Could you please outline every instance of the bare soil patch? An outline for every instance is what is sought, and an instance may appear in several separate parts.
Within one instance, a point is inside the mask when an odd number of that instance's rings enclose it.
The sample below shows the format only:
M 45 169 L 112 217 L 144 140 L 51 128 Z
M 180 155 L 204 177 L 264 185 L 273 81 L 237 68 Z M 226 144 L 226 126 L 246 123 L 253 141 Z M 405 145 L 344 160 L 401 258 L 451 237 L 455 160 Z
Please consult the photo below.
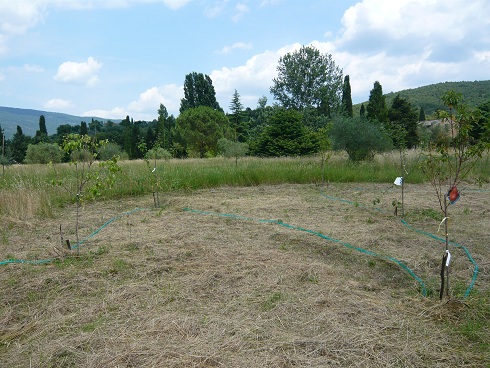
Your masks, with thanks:
M 406 221 L 418 231 L 403 225 L 393 214 L 392 200 L 400 200 L 400 189 L 389 185 L 361 184 L 333 184 L 322 187 L 307 185 L 286 185 L 243 188 L 221 188 L 163 195 L 165 206 L 160 209 L 151 208 L 154 199 L 146 197 L 85 205 L 81 231 L 86 240 L 80 246 L 80 253 L 59 258 L 54 248 L 60 248 L 60 224 L 65 238 L 73 241 L 74 213 L 72 207 L 62 210 L 58 219 L 22 221 L 3 219 L 0 259 L 58 259 L 43 265 L 11 264 L 0 266 L 0 366 L 13 367 L 386 367 L 488 367 L 490 355 L 477 347 L 489 339 L 486 329 L 475 337 L 457 333 L 458 323 L 476 306 L 471 295 L 489 291 L 489 188 L 465 187 L 460 201 L 450 208 L 450 239 L 466 247 L 479 267 L 479 274 L 468 298 L 463 297 L 472 280 L 474 266 L 461 248 L 452 247 L 451 281 L 453 300 L 440 302 L 438 296 L 440 262 L 444 251 L 444 244 L 421 232 L 436 234 L 440 220 L 431 189 L 425 185 L 407 185 L 405 196 Z M 385 257 L 399 260 L 424 282 L 428 296 L 423 297 L 421 284 L 400 266 Z M 373 257 L 362 250 L 378 254 Z

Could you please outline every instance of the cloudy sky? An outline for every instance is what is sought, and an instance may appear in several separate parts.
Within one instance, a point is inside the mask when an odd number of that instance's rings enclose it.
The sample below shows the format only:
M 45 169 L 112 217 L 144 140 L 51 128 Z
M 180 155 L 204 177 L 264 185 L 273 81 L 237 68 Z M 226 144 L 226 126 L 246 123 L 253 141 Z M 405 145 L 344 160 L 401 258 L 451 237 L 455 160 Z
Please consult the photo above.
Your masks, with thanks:
M 220 105 L 227 111 L 236 88 L 245 107 L 256 108 L 259 97 L 266 96 L 269 104 L 274 103 L 269 93 L 279 57 L 304 45 L 313 45 L 323 53 L 331 53 L 336 63 L 351 80 L 353 103 L 366 101 L 375 81 L 379 81 L 385 93 L 446 81 L 490 80 L 490 1 L 484 0 L 170 0 L 0 0 L 0 106 L 37 109 L 79 115 L 93 115 L 106 118 L 121 119 L 128 115 L 135 119 L 151 120 L 156 118 L 159 105 L 163 103 L 171 114 L 178 115 L 185 75 L 192 72 L 208 74 L 212 79 Z

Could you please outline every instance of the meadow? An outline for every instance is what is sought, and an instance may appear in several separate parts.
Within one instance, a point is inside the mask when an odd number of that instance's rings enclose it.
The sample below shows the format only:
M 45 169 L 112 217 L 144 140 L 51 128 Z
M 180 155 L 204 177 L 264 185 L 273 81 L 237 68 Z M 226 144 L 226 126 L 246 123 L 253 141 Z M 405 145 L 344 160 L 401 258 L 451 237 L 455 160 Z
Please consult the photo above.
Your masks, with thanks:
M 452 260 L 450 275 L 451 296 L 439 301 L 440 267 L 444 247 L 439 230 L 442 216 L 432 190 L 417 167 L 419 156 L 411 152 L 403 170 L 396 154 L 380 155 L 374 162 L 350 163 L 343 154 L 334 154 L 326 164 L 323 182 L 320 158 L 240 159 L 237 166 L 233 159 L 173 160 L 146 163 L 142 161 L 122 162 L 115 185 L 94 201 L 85 201 L 80 215 L 80 230 L 83 241 L 70 252 L 63 241 L 74 238 L 75 204 L 67 192 L 52 183 L 60 176 L 68 180 L 74 175 L 73 165 L 27 165 L 7 167 L 0 183 L 0 365 L 8 367 L 297 367 L 485 367 L 490 365 L 490 287 L 489 260 L 490 164 L 485 156 L 461 188 L 461 199 L 450 207 L 450 232 Z M 400 187 L 393 185 L 395 177 L 405 175 L 404 219 L 393 212 L 401 197 Z M 154 192 L 159 194 L 159 205 L 155 207 Z

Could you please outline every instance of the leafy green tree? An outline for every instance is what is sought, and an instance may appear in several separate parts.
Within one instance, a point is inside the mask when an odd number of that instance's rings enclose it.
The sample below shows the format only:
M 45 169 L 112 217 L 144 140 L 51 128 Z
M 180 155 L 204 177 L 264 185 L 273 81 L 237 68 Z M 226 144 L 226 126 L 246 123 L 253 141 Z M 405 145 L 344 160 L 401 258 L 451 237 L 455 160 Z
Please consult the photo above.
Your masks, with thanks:
M 27 149 L 29 142 L 29 138 L 23 132 L 21 127 L 17 124 L 17 129 L 12 139 L 12 157 L 15 162 L 19 163 L 23 163 L 26 156 Z
M 58 144 L 45 142 L 41 142 L 36 144 L 29 144 L 26 151 L 25 162 L 28 164 L 38 164 L 57 163 L 61 162 L 62 157 L 62 153 L 59 148 Z
M 181 101 L 180 112 L 181 114 L 189 109 L 201 106 L 206 106 L 219 111 L 223 112 L 216 99 L 216 94 L 211 78 L 207 75 L 200 73 L 193 72 L 186 75 L 184 83 L 184 97 Z
M 377 80 L 374 84 L 372 91 L 371 89 L 367 109 L 367 118 L 371 120 L 376 120 L 383 124 L 388 122 L 388 110 L 386 106 L 385 98 L 382 91 L 382 86 Z
M 123 144 L 124 151 L 127 153 L 130 160 L 134 159 L 143 158 L 143 153 L 138 147 L 141 141 L 144 141 L 144 137 L 141 135 L 141 131 L 139 125 L 134 123 L 133 119 L 130 120 L 128 116 L 126 119 L 122 121 L 121 125 L 124 125 L 124 131 L 123 135 L 124 139 Z
M 392 148 L 392 143 L 388 134 L 380 123 L 361 117 L 348 118 L 344 116 L 337 116 L 334 121 L 330 134 L 333 142 L 333 148 L 336 150 L 346 150 L 350 160 L 355 161 L 369 160 L 373 159 L 375 154 L 387 151 Z
M 388 115 L 390 123 L 389 124 L 389 128 L 395 148 L 412 148 L 417 146 L 419 139 L 417 133 L 417 112 L 415 108 L 408 100 L 397 95 L 393 101 L 390 109 Z
M 80 209 L 84 200 L 94 199 L 102 194 L 103 190 L 109 189 L 114 185 L 116 173 L 121 170 L 117 163 L 119 157 L 113 156 L 109 161 L 97 161 L 98 152 L 100 148 L 107 144 L 107 141 L 97 141 L 92 137 L 88 135 L 70 134 L 64 140 L 61 148 L 71 159 L 70 164 L 74 169 L 74 178 L 59 177 L 53 181 L 53 184 L 59 185 L 71 195 L 76 205 L 76 221 L 75 228 L 77 247 L 78 251 L 79 237 L 79 225 Z M 94 169 L 96 161 L 98 163 L 98 169 Z
M 303 46 L 297 51 L 287 54 L 279 59 L 278 68 L 277 66 L 278 77 L 273 79 L 274 85 L 269 89 L 273 96 L 281 103 L 283 107 L 301 110 L 307 107 L 313 107 L 318 109 L 322 115 L 330 116 L 340 104 L 340 98 L 342 90 L 342 70 L 335 63 L 331 54 L 321 54 L 314 46 Z
M 155 144 L 164 149 L 169 150 L 171 149 L 173 140 L 172 132 L 175 126 L 175 119 L 172 114 L 170 117 L 166 108 L 162 103 L 158 110 L 158 116 L 156 134 L 156 140 Z
M 215 155 L 218 149 L 217 144 L 219 139 L 229 134 L 229 122 L 224 113 L 207 106 L 201 106 L 185 110 L 176 120 L 176 130 L 180 140 L 178 143 L 184 147 L 188 153 L 193 152 L 197 153 L 199 157 L 203 158 L 207 155 Z
M 480 118 L 478 122 L 471 131 L 471 135 L 473 142 L 483 142 L 490 143 L 490 100 L 489 100 L 477 106 L 480 113 Z
M 146 152 L 145 156 L 145 160 L 152 160 L 150 159 L 157 160 L 162 160 L 160 159 L 168 160 L 172 158 L 172 154 L 169 151 L 158 146 L 156 146 Z
M 72 133 L 79 133 L 79 126 L 73 126 L 69 124 L 63 124 L 59 126 L 58 125 L 56 135 L 57 136 L 53 137 L 56 142 L 61 145 L 63 141 L 64 138 L 68 135 Z
M 252 153 L 259 156 L 273 157 L 309 155 L 318 152 L 319 148 L 319 143 L 315 134 L 309 129 L 302 124 L 302 114 L 295 110 L 290 110 L 283 108 L 277 108 L 268 120 L 267 125 L 257 139 L 251 146 Z
M 430 145 L 421 166 L 435 193 L 442 213 L 445 233 L 445 248 L 448 252 L 449 237 L 448 230 L 449 206 L 454 202 L 458 195 L 457 186 L 470 175 L 471 170 L 481 157 L 484 150 L 488 148 L 488 144 L 484 142 L 472 143 L 471 131 L 481 117 L 479 109 L 472 109 L 463 103 L 461 94 L 452 90 L 445 93 L 441 99 L 450 111 L 440 111 L 437 116 L 450 127 L 448 144 L 436 146 Z M 450 298 L 449 273 L 447 268 L 446 296 Z M 441 287 L 440 299 L 443 297 L 443 288 Z M 444 274 L 441 275 L 444 283 Z
M 247 125 L 247 137 L 246 141 L 251 145 L 253 141 L 255 141 L 261 133 L 267 124 L 267 122 L 275 109 L 277 108 L 277 105 L 273 107 L 271 106 L 267 106 L 267 97 L 262 96 L 258 101 L 256 110 L 249 110 L 249 119 Z
M 97 134 L 97 132 L 101 132 L 103 129 L 103 124 L 101 121 L 95 120 L 93 117 L 88 125 L 88 129 L 90 133 L 91 134 L 95 137 Z
M 344 82 L 342 90 L 342 99 L 341 110 L 344 115 L 348 117 L 353 117 L 353 107 L 351 93 L 350 79 L 348 74 L 344 78 Z
M 123 160 L 123 152 L 121 148 L 118 144 L 111 142 L 105 141 L 108 142 L 104 144 L 99 146 L 98 149 L 97 159 L 101 161 L 107 161 L 113 159 L 114 157 L 118 157 Z

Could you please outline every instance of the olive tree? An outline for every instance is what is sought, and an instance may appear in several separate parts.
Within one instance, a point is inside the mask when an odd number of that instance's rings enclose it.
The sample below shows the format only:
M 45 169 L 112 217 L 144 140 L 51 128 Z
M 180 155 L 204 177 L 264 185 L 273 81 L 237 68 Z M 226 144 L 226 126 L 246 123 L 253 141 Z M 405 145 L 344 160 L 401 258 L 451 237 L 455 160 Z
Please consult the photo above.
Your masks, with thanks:
M 333 150 L 345 150 L 352 161 L 360 161 L 373 159 L 375 154 L 387 151 L 392 148 L 392 143 L 390 137 L 381 124 L 363 117 L 350 118 L 343 116 L 336 116 L 330 132 L 330 136 L 333 142 Z

